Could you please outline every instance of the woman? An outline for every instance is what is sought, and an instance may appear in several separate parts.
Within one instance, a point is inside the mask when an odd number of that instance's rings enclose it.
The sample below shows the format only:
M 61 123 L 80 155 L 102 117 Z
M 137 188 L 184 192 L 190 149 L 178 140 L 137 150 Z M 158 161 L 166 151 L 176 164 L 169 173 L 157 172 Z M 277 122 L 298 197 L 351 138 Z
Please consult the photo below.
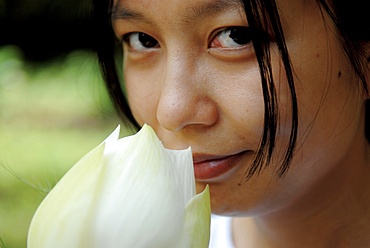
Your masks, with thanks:
M 360 1 L 316 0 L 194 0 L 190 1 L 172 0 L 116 0 L 111 3 L 96 0 L 95 11 L 98 29 L 97 50 L 107 85 L 118 109 L 125 120 L 137 127 L 147 123 L 152 126 L 166 147 L 173 149 L 192 147 L 197 188 L 201 190 L 209 183 L 211 191 L 212 212 L 216 214 L 231 217 L 229 242 L 235 247 L 370 247 L 370 160 L 369 127 L 366 107 L 369 97 L 370 30 L 365 3 Z M 116 47 L 123 47 L 123 65 L 116 67 Z M 117 72 L 116 68 L 123 68 L 123 72 Z M 123 75 L 124 85 L 119 79 Z M 218 242 L 211 240 L 211 246 Z

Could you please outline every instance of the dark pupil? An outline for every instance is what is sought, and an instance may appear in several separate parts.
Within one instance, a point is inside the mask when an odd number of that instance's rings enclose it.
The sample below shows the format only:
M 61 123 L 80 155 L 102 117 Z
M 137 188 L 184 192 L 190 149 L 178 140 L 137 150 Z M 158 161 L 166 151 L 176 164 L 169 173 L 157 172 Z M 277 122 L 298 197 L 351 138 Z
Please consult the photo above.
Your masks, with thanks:
M 144 33 L 140 33 L 138 34 L 139 36 L 139 40 L 142 44 L 144 46 L 148 48 L 155 47 L 157 45 L 157 41 L 152 37 Z
M 252 38 L 249 29 L 245 27 L 234 27 L 230 29 L 230 33 L 229 37 L 233 39 L 237 44 L 243 45 L 247 44 L 252 41 Z

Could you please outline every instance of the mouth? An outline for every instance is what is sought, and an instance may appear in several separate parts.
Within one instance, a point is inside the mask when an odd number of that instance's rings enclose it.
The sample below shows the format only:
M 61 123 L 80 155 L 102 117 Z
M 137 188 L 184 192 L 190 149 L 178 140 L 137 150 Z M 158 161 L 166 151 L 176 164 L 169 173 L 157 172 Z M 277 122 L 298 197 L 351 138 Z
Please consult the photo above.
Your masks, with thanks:
M 251 151 L 243 151 L 238 153 L 230 155 L 223 156 L 219 156 L 200 154 L 193 154 L 194 171 L 196 180 L 200 181 L 204 181 L 217 178 L 228 173 L 230 171 L 237 166 L 239 161 L 243 158 L 245 154 L 249 153 Z

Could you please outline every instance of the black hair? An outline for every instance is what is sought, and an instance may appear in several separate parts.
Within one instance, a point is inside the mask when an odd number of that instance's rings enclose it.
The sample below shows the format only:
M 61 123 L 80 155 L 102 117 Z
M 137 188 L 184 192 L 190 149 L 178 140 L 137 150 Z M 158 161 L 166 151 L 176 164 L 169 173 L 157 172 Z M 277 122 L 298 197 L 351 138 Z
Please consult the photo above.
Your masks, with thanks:
M 369 24 L 366 1 L 358 0 L 347 1 L 343 0 L 316 0 L 318 4 L 328 13 L 336 26 L 343 49 L 362 83 L 365 92 L 369 94 L 365 76 L 368 60 L 365 56 L 365 46 L 369 46 L 370 36 Z M 277 47 L 284 67 L 290 92 L 291 108 L 291 130 L 289 142 L 285 152 L 285 156 L 277 172 L 278 177 L 282 177 L 287 171 L 293 157 L 297 139 L 298 125 L 298 109 L 292 68 L 277 7 L 275 0 L 242 0 L 249 26 L 252 30 L 263 31 L 268 31 Z M 94 0 L 94 17 L 98 35 L 96 38 L 95 49 L 97 53 L 103 77 L 108 91 L 116 107 L 117 111 L 125 123 L 137 129 L 140 128 L 132 114 L 119 78 L 115 59 L 116 51 L 116 41 L 112 27 L 111 18 L 112 0 Z M 252 41 L 259 65 L 265 105 L 264 120 L 264 127 L 259 149 L 251 166 L 246 172 L 245 179 L 259 173 L 270 164 L 275 147 L 275 143 L 278 126 L 279 114 L 275 86 L 273 78 L 270 54 L 271 41 L 262 36 L 258 36 Z M 366 128 L 365 134 L 370 141 L 369 115 L 370 105 L 367 100 Z
M 101 72 L 108 92 L 118 114 L 126 125 L 134 129 L 138 130 L 140 127 L 133 116 L 129 106 L 117 72 L 116 53 L 117 55 L 117 40 L 112 28 L 111 15 L 113 0 L 93 0 L 93 21 L 96 31 L 92 46 L 94 51 L 96 51 L 98 58 Z

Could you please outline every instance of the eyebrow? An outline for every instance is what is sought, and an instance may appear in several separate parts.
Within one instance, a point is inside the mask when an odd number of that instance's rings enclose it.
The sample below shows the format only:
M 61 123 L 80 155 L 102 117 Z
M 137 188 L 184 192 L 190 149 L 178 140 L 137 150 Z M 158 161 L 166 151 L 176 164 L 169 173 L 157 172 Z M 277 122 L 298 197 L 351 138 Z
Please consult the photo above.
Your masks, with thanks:
M 228 9 L 239 9 L 243 6 L 240 0 L 216 0 L 214 1 L 213 1 L 197 5 L 191 7 L 191 14 L 186 16 L 188 17 L 186 18 L 193 19 L 200 19 L 211 16 L 216 15 L 223 12 Z
M 188 12 L 185 16 L 186 19 L 200 19 L 211 16 L 215 15 L 224 11 L 227 9 L 236 9 L 234 8 L 240 9 L 242 6 L 242 2 L 239 0 L 214 0 L 208 2 L 197 5 L 190 7 Z M 142 14 L 138 12 L 129 9 L 121 5 L 114 5 L 111 11 L 111 18 L 114 19 L 134 20 L 146 22 L 150 23 L 150 21 Z
M 123 6 L 119 5 L 120 6 L 114 5 L 111 11 L 111 18 L 114 19 L 126 19 L 141 20 L 145 20 L 146 18 L 141 14 L 137 12 L 130 10 Z

